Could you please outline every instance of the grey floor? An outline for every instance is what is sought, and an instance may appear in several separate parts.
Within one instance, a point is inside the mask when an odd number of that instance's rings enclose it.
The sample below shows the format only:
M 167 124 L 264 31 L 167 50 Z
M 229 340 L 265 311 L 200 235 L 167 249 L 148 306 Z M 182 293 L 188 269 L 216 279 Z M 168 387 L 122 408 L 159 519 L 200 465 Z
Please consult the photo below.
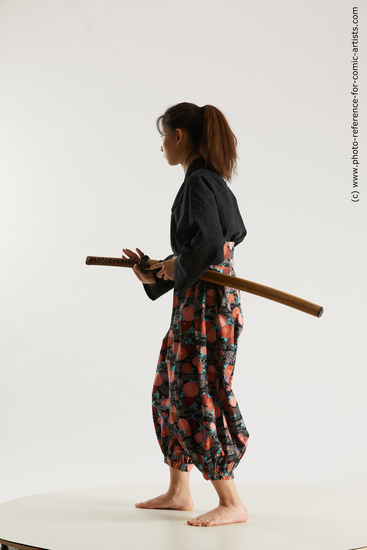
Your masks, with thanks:
M 196 527 L 187 525 L 187 519 L 194 517 L 217 506 L 217 499 L 208 483 L 191 483 L 191 491 L 194 502 L 194 510 L 188 511 L 136 509 L 133 504 L 166 492 L 167 484 L 131 485 L 85 488 L 39 494 L 13 500 L 0 504 L 0 542 L 9 542 L 9 548 L 40 548 L 50 550 L 97 550 L 115 548 L 161 550 L 171 549 L 180 550 L 221 550 L 225 547 L 235 550 L 349 550 L 367 547 L 367 495 L 351 492 L 312 487 L 252 484 L 236 484 L 239 493 L 249 513 L 248 522 L 212 527 Z

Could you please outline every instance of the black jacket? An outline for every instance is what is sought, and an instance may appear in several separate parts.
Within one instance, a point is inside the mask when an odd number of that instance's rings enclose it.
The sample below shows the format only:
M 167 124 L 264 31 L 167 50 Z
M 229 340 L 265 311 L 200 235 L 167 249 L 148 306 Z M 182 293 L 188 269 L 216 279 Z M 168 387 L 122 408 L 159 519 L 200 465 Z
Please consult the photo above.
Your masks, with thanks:
M 143 285 L 148 296 L 154 300 L 173 288 L 177 289 L 181 292 L 186 292 L 210 266 L 222 263 L 224 259 L 223 247 L 226 241 L 232 241 L 237 245 L 243 241 L 247 232 L 240 214 L 236 198 L 225 181 L 221 178 L 209 163 L 205 169 L 205 161 L 202 156 L 193 160 L 186 171 L 185 178 L 177 194 L 171 209 L 171 226 L 170 237 L 173 254 L 167 256 L 164 261 L 176 256 L 174 272 L 174 281 L 155 276 L 160 269 L 152 270 L 156 283 Z

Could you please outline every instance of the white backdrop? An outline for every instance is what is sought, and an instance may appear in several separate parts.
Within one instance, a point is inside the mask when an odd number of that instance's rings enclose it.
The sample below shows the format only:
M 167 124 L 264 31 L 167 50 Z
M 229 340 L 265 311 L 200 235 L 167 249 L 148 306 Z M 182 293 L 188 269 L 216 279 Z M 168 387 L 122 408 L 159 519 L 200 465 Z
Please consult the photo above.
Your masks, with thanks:
M 172 292 L 152 303 L 130 269 L 85 266 L 86 255 L 120 256 L 122 247 L 140 248 L 152 258 L 160 259 L 171 253 L 169 237 L 170 208 L 184 176 L 181 166 L 170 167 L 160 153 L 161 140 L 154 121 L 169 106 L 182 101 L 215 105 L 223 111 L 239 141 L 239 175 L 230 186 L 237 197 L 248 234 L 235 253 L 236 275 L 288 292 L 325 306 L 321 320 L 262 298 L 241 293 L 245 327 L 240 339 L 233 388 L 250 435 L 248 450 L 234 474 L 237 482 L 319 486 L 367 492 L 366 460 L 366 232 L 366 137 L 360 139 L 360 203 L 351 202 L 352 178 L 352 67 L 351 63 L 352 3 L 344 0 L 272 1 L 252 2 L 245 0 L 126 1 L 112 0 L 3 0 L 0 5 L 1 135 L 1 353 L 0 501 L 58 489 L 129 483 L 165 482 L 170 477 L 154 432 L 151 411 L 151 391 L 161 343 L 171 320 Z M 360 64 L 360 128 L 366 129 L 366 67 Z M 366 4 L 359 1 L 360 49 L 366 46 Z M 205 482 L 200 472 L 194 468 L 191 480 Z

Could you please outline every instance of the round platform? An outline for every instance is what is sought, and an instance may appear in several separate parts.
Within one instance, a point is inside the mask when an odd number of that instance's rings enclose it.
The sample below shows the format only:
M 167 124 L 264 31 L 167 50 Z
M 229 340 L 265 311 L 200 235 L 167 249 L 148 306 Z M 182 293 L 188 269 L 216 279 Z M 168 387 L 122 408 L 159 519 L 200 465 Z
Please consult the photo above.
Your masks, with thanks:
M 217 496 L 211 483 L 191 483 L 194 506 L 193 511 L 155 510 L 137 509 L 133 504 L 166 492 L 168 484 L 126 485 L 68 490 L 33 495 L 5 502 L 0 504 L 0 544 L 20 549 L 73 550 L 98 550 L 109 548 L 147 549 L 152 550 L 223 549 L 229 545 L 232 550 L 350 550 L 358 548 L 367 548 L 367 495 L 331 489 L 312 487 L 251 484 L 236 484 L 239 493 L 249 513 L 249 520 L 244 523 L 205 528 L 186 525 L 186 521 L 217 506 Z

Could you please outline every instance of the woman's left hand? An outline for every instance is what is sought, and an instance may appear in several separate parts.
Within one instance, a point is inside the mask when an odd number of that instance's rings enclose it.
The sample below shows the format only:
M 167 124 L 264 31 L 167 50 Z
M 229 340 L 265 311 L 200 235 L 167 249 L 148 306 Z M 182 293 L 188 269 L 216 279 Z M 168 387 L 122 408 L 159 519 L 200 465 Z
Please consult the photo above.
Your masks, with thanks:
M 161 268 L 159 272 L 156 273 L 157 277 L 162 278 L 165 280 L 174 280 L 174 270 L 175 260 L 178 256 L 174 256 L 172 259 L 160 262 L 158 262 L 150 267 L 150 271 L 156 269 L 160 267 Z

